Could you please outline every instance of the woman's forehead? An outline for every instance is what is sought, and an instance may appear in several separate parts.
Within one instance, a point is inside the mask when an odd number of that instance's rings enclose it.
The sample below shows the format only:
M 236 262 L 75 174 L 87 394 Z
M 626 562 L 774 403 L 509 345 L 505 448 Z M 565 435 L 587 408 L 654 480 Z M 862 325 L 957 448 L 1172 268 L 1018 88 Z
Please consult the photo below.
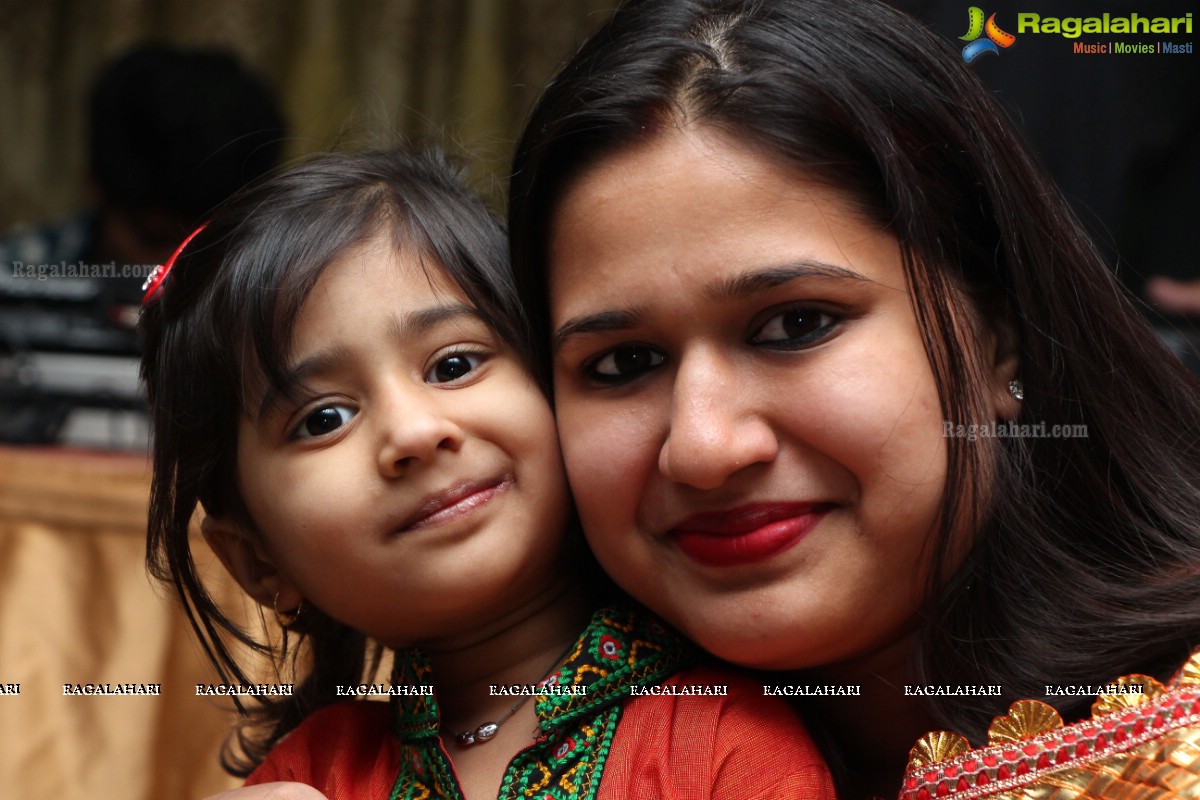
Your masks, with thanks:
M 679 129 L 611 157 L 580 176 L 563 196 L 551 224 L 548 253 L 550 298 L 556 320 L 576 312 L 597 301 L 629 303 L 634 297 L 666 299 L 682 288 L 699 289 L 708 296 L 729 295 L 728 286 L 749 280 L 748 274 L 805 268 L 858 273 L 875 282 L 904 287 L 896 240 L 860 218 L 839 193 L 736 143 L 728 137 L 703 129 Z

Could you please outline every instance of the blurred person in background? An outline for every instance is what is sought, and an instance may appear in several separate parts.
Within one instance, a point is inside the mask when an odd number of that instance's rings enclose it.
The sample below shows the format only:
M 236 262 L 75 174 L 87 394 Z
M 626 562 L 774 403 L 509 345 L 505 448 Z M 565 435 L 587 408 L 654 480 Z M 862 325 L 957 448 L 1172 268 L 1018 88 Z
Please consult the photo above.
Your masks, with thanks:
M 238 188 L 271 169 L 279 160 L 286 126 L 273 91 L 231 55 L 220 51 L 188 50 L 153 44 L 135 48 L 108 65 L 96 80 L 88 99 L 88 207 L 69 218 L 15 232 L 0 242 L 0 261 L 28 264 L 116 264 L 118 272 L 125 266 L 161 264 L 185 234 L 197 226 L 208 212 Z M 141 279 L 125 276 L 104 287 L 109 300 L 136 306 Z
M 142 284 L 151 270 L 223 200 L 279 163 L 285 136 L 285 122 L 275 92 L 227 52 L 147 44 L 132 49 L 104 68 L 89 91 L 88 106 L 86 207 L 65 218 L 14 231 L 0 242 L 0 442 L 59 443 L 107 447 L 144 447 L 144 418 L 134 362 L 137 345 L 135 328 Z

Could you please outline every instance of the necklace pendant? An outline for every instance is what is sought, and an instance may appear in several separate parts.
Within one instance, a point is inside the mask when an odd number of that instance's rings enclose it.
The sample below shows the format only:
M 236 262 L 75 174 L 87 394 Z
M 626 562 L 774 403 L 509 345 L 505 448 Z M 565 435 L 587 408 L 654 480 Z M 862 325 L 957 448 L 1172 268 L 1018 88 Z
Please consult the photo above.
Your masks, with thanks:
M 488 722 L 479 726 L 473 734 L 480 741 L 485 741 L 493 737 L 499 731 L 499 723 L 495 722 Z
M 471 731 L 457 732 L 455 736 L 456 743 L 460 746 L 465 747 L 469 746 L 475 743 L 475 733 Z

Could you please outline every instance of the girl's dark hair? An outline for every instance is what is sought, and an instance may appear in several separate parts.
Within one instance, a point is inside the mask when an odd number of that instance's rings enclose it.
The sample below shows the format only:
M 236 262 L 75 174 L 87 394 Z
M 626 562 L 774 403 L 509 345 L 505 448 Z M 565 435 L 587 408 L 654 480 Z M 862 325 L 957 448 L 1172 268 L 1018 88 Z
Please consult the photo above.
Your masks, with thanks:
M 286 393 L 284 377 L 293 326 L 308 295 L 327 265 L 350 247 L 382 233 L 430 269 L 440 269 L 459 286 L 486 321 L 528 364 L 528 331 L 507 264 L 507 246 L 501 225 L 440 156 L 388 152 L 325 155 L 244 190 L 225 204 L 180 255 L 163 286 L 163 294 L 144 309 L 140 325 L 144 346 L 141 371 L 148 389 L 154 436 L 147 560 L 150 573 L 174 587 L 207 654 L 225 684 L 254 684 L 253 673 L 238 663 L 232 641 L 272 656 L 278 670 L 288 659 L 288 633 L 278 648 L 241 629 L 221 611 L 202 583 L 192 553 L 188 527 L 200 503 L 209 514 L 233 518 L 249 533 L 255 530 L 235 483 L 238 422 L 243 414 L 255 420 L 260 411 L 250 400 L 266 385 Z M 248 719 L 225 749 L 222 762 L 233 773 L 247 775 L 279 738 L 318 708 L 334 701 L 336 685 L 354 684 L 376 669 L 379 651 L 364 636 L 307 604 L 290 633 L 299 640 L 290 650 L 290 669 L 296 671 L 297 652 L 305 645 L 308 672 L 289 698 L 255 698 L 253 708 L 237 703 Z
M 1047 684 L 1097 684 L 1134 671 L 1166 676 L 1200 640 L 1200 393 L 1193 377 L 1168 355 L 1122 290 L 1050 181 L 1044 176 L 954 47 L 903 14 L 872 0 L 631 0 L 589 40 L 554 80 L 533 112 L 515 155 L 510 200 L 511 251 L 543 371 L 548 340 L 547 241 L 557 203 L 583 170 L 674 125 L 707 126 L 841 193 L 862 215 L 898 239 L 912 300 L 947 422 L 983 423 L 986 380 L 978 330 L 992 323 L 1011 330 L 1025 392 L 1018 422 L 1086 426 L 1086 438 L 947 439 L 948 472 L 941 518 L 927 545 L 934 568 L 913 667 L 920 682 L 1003 686 L 1004 698 L 931 699 L 938 721 L 980 741 L 990 721 L 1016 697 L 1043 696 Z M 967 527 L 972 546 L 960 564 L 949 555 L 951 536 Z M 1049 698 L 1068 716 L 1085 715 L 1090 698 Z

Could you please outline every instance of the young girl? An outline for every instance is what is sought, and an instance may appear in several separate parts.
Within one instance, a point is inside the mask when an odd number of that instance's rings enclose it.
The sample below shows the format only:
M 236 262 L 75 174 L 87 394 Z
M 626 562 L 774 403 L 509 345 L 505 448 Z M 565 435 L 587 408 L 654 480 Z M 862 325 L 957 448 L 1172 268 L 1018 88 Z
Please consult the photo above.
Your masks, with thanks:
M 223 682 L 253 684 L 224 641 L 225 632 L 301 673 L 292 697 L 256 697 L 226 763 L 254 783 L 288 779 L 315 786 L 331 797 L 739 797 L 832 797 L 829 776 L 795 715 L 743 679 L 711 668 L 686 668 L 690 653 L 676 634 L 624 603 L 594 611 L 599 595 L 569 521 L 571 513 L 549 403 L 529 373 L 526 328 L 507 269 L 505 236 L 479 200 L 436 159 L 392 153 L 325 156 L 248 190 L 220 210 L 149 283 L 143 319 L 144 359 L 155 434 L 148 559 L 153 574 L 174 584 Z M 274 612 L 284 632 L 278 649 L 234 627 L 207 595 L 193 561 L 187 529 L 199 503 L 206 513 L 203 534 L 226 568 L 251 597 Z M 396 651 L 391 685 L 373 683 L 391 702 L 338 701 L 371 679 L 379 657 L 371 642 Z

